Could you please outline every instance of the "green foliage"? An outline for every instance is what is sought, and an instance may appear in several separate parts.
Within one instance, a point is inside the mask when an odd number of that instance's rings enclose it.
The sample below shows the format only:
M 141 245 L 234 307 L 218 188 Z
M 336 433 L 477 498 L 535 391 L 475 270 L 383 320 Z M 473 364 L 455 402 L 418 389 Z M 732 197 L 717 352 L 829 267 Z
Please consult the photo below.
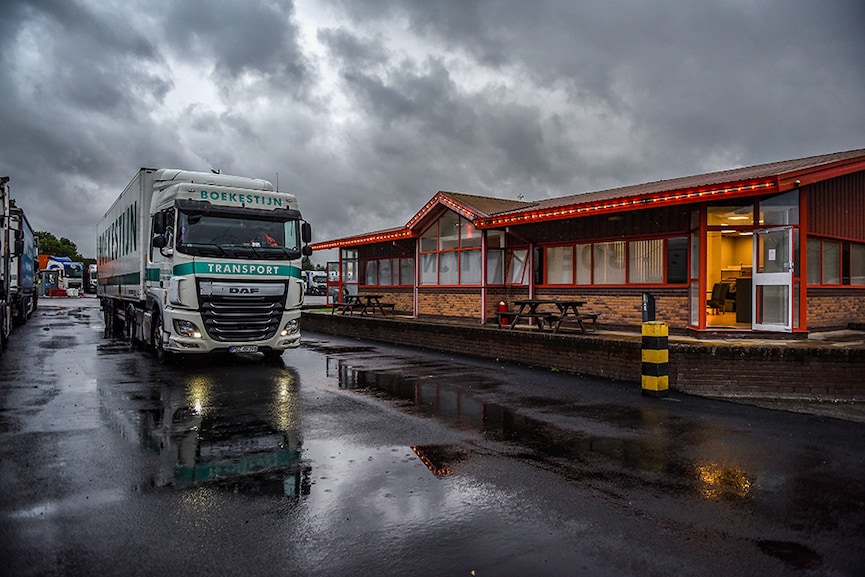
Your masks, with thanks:
M 39 240 L 39 253 L 55 256 L 69 257 L 76 262 L 82 262 L 85 260 L 78 252 L 77 246 L 72 241 L 64 237 L 58 240 L 51 232 L 39 231 L 35 231 L 34 234 Z

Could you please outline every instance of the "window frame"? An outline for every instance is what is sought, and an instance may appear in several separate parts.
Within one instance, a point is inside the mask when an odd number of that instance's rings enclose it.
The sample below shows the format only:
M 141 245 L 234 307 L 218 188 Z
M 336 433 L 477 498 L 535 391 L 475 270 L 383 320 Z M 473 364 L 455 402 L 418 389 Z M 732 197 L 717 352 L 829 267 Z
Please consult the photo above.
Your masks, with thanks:
M 654 287 L 661 286 L 684 287 L 688 286 L 688 279 L 691 247 L 688 233 L 683 233 L 660 236 L 644 236 L 628 238 L 600 239 L 587 242 L 576 242 L 545 244 L 540 246 L 544 254 L 543 281 L 540 286 L 549 287 L 586 287 L 590 286 L 605 287 L 638 286 Z M 650 243 L 660 241 L 661 261 L 660 265 L 661 282 L 632 281 L 631 261 L 635 243 Z M 597 274 L 597 253 L 602 244 L 623 243 L 624 248 L 620 259 L 623 265 L 623 278 L 622 282 L 596 282 Z M 550 282 L 549 266 L 551 261 L 549 251 L 553 249 L 571 247 L 570 282 Z M 683 239 L 683 245 L 675 248 L 685 251 L 683 264 L 685 268 L 678 272 L 685 274 L 682 281 L 669 283 L 670 267 L 670 241 L 674 239 Z M 589 262 L 584 262 L 587 256 Z
M 417 252 L 422 263 L 428 259 L 435 259 L 435 282 L 425 281 L 421 270 L 420 286 L 428 287 L 437 286 L 470 286 L 479 287 L 485 284 L 483 276 L 483 245 L 482 236 L 486 232 L 475 227 L 472 221 L 455 212 L 448 211 L 443 214 L 421 234 Z M 479 267 L 471 282 L 464 282 L 466 273 L 463 269 L 467 262 L 472 262 Z M 442 223 L 452 226 L 455 232 L 443 234 Z M 447 274 L 446 282 L 442 282 L 443 274 Z M 433 239 L 436 239 L 434 251 L 432 247 Z M 445 266 L 449 267 L 446 271 L 442 270 Z

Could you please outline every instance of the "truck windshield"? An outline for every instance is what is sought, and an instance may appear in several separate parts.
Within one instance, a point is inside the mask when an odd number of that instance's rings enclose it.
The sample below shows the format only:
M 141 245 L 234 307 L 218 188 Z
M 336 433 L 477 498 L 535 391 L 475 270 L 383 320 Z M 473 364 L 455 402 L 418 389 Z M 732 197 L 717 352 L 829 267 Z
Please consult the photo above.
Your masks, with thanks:
M 299 226 L 297 221 L 277 221 L 219 215 L 188 214 L 181 212 L 178 221 L 177 250 L 188 254 L 210 256 L 228 256 L 238 258 L 299 258 L 300 252 Z

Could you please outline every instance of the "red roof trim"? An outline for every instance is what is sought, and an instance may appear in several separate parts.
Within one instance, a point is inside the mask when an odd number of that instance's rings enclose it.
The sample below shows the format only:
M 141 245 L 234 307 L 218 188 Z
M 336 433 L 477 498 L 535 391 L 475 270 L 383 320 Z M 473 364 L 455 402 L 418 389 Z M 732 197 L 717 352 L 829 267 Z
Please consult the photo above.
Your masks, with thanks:
M 417 213 L 406 223 L 406 228 L 411 229 L 425 218 L 433 210 L 438 206 L 442 205 L 466 218 L 470 220 L 474 220 L 480 216 L 486 216 L 476 212 L 466 205 L 458 201 L 451 197 L 446 193 L 440 191 Z
M 542 210 L 528 211 L 478 220 L 474 225 L 479 228 L 489 228 L 509 225 L 558 220 L 594 214 L 600 214 L 656 206 L 667 206 L 691 203 L 712 197 L 722 197 L 726 198 L 749 195 L 759 192 L 764 193 L 777 191 L 775 180 L 764 180 L 760 182 L 744 183 L 711 189 L 707 187 L 686 190 L 676 190 L 648 195 L 636 195 L 602 201 L 565 205 Z
M 398 240 L 413 237 L 412 231 L 408 229 L 375 232 L 358 236 L 311 244 L 312 250 L 327 250 L 336 248 L 353 246 Z

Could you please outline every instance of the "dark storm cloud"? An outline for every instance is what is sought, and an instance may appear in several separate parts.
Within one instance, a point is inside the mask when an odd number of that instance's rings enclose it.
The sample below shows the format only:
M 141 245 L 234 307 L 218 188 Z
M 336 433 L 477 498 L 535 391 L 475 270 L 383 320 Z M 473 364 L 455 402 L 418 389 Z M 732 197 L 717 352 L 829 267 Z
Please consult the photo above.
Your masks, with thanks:
M 541 86 L 560 86 L 567 90 L 575 106 L 598 103 L 632 119 L 634 143 L 640 145 L 645 167 L 637 173 L 621 171 L 623 182 L 711 169 L 705 162 L 716 154 L 749 162 L 769 161 L 814 150 L 833 150 L 862 144 L 843 125 L 851 120 L 836 111 L 854 109 L 852 101 L 865 91 L 865 3 L 838 0 L 819 4 L 809 1 L 696 3 L 683 0 L 667 2 L 573 2 L 566 0 L 528 3 L 517 0 L 496 2 L 470 1 L 376 0 L 361 3 L 332 0 L 361 23 L 369 23 L 385 18 L 407 18 L 415 33 L 448 46 L 458 46 L 486 65 L 501 70 L 512 66 Z M 799 126 L 809 140 L 799 145 L 790 144 L 791 126 Z M 854 120 L 862 125 L 862 113 L 856 113 Z
M 139 166 L 220 170 L 279 181 L 280 189 L 298 194 L 304 215 L 313 222 L 319 240 L 404 224 L 438 189 L 534 199 L 865 146 L 865 34 L 865 3 L 836 0 L 737 0 L 705 4 L 681 0 L 596 2 L 497 0 L 306 0 L 302 2 L 133 0 L 106 5 L 98 0 L 10 0 L 0 21 L 0 85 L 6 87 L 0 105 L 0 174 L 12 176 L 13 192 L 37 228 L 71 238 L 89 257 L 95 252 L 94 225 Z
M 280 2 L 218 0 L 210 2 L 168 2 L 165 21 L 166 29 L 165 40 L 180 57 L 193 59 L 205 66 L 212 63 L 216 69 L 215 73 L 222 82 L 229 82 L 248 74 L 262 76 L 279 88 L 299 94 L 308 87 L 310 72 L 297 38 L 298 31 L 291 19 L 293 8 L 292 3 Z
M 158 64 L 159 56 L 150 41 L 132 27 L 123 15 L 110 12 L 98 13 L 74 2 L 27 1 L 10 4 L 0 36 L 0 82 L 4 87 L 0 119 L 4 131 L 0 170 L 12 177 L 13 193 L 37 230 L 47 230 L 80 242 L 91 234 L 94 220 L 106 209 L 98 202 L 96 181 L 113 175 L 124 148 L 138 148 L 142 139 L 130 137 L 136 126 L 145 121 L 147 111 L 166 94 L 171 84 L 146 71 L 149 64 Z

